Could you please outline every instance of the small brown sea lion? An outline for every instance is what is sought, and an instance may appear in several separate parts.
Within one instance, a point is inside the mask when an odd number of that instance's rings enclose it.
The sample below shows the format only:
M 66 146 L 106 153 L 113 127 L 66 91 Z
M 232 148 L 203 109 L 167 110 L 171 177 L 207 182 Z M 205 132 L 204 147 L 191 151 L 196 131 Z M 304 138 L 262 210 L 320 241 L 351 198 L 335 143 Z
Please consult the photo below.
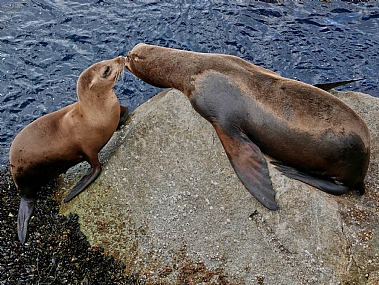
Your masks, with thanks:
M 358 114 L 341 101 L 322 89 L 332 87 L 334 83 L 320 84 L 316 87 L 305 83 L 285 78 L 271 71 L 252 64 L 238 57 L 220 54 L 209 54 L 186 51 L 138 43 L 127 55 L 126 68 L 137 77 L 154 86 L 175 88 L 181 91 L 187 96 L 195 110 L 213 125 L 232 165 L 238 176 L 248 190 L 266 207 L 273 210 L 279 209 L 275 200 L 275 192 L 272 187 L 267 164 L 262 152 L 267 154 L 279 161 L 272 163 L 287 176 L 302 181 L 329 193 L 337 195 L 345 193 L 352 189 L 356 189 L 364 193 L 363 181 L 367 171 L 370 157 L 370 135 L 367 126 Z
M 126 121 L 128 114 L 128 108 L 120 105 L 118 100 L 113 90 L 114 85 L 124 70 L 125 60 L 124 56 L 110 60 L 102 61 L 91 66 L 80 74 L 77 84 L 77 90 L 78 102 L 39 118 L 24 128 L 15 138 L 10 149 L 10 165 L 14 181 L 22 196 L 18 216 L 18 236 L 21 243 L 25 242 L 29 220 L 34 209 L 36 194 L 40 187 L 78 163 L 84 161 L 90 162 L 91 170 L 78 182 L 65 199 L 65 202 L 69 201 L 81 192 L 92 182 L 97 178 L 101 171 L 101 167 L 98 157 L 98 153 L 111 137 L 115 130 Z

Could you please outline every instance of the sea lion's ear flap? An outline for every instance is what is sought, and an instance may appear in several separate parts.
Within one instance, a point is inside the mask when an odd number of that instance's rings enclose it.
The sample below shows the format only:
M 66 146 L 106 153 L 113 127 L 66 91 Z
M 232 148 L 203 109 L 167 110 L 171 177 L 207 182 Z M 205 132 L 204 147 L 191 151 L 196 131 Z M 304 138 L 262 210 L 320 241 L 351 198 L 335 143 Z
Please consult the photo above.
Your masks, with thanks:
M 93 86 L 94 88 L 95 83 L 96 79 L 95 81 L 96 78 L 94 77 L 89 84 L 89 90 L 92 90 Z
M 81 88 L 79 89 L 86 90 L 88 87 L 88 90 L 91 90 L 96 82 L 95 83 L 95 78 L 96 78 L 95 74 L 90 73 L 90 71 L 89 70 L 85 70 L 79 77 L 77 86 Z
M 278 206 L 275 200 L 275 192 L 272 186 L 266 161 L 258 146 L 253 143 L 248 137 L 239 131 L 233 130 L 229 130 L 214 123 L 212 123 L 220 139 L 230 161 L 237 175 L 243 184 L 256 199 L 266 207 L 271 210 L 278 210 Z

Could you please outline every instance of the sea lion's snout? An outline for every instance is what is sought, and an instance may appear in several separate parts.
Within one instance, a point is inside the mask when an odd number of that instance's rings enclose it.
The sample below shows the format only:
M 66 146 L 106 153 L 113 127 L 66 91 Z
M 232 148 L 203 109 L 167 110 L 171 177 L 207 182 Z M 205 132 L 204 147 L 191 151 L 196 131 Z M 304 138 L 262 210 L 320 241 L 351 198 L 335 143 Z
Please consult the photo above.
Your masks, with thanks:
M 131 53 L 129 51 L 128 54 L 124 57 L 125 61 L 124 60 L 124 65 L 127 70 L 131 72 L 130 68 L 129 68 L 131 60 L 131 58 L 129 54 Z
M 122 56 L 118 56 L 117 58 L 117 62 L 122 65 L 125 65 L 126 59 L 126 57 Z

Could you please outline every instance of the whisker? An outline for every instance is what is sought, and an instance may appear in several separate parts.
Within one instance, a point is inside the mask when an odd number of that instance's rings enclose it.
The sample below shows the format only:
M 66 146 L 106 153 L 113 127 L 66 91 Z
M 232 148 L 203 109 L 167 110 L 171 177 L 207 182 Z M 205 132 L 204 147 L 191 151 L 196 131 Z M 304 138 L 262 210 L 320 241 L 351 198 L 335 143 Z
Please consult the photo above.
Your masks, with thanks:
M 119 79 L 121 72 L 122 71 L 118 70 L 115 75 L 115 79 L 113 80 L 117 81 Z

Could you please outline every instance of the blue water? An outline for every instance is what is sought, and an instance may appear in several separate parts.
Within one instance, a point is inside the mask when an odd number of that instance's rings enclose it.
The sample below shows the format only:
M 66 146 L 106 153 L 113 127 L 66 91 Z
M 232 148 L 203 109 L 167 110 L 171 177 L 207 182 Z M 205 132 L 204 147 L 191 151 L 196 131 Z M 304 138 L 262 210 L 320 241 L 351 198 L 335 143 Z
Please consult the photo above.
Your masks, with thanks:
M 316 83 L 366 77 L 366 81 L 349 85 L 341 89 L 360 91 L 379 97 L 378 85 L 379 79 L 379 2 L 355 3 L 336 1 L 329 3 L 314 1 L 284 1 L 280 4 L 275 3 L 255 2 L 250 0 L 222 1 L 179 0 L 167 1 L 115 0 L 64 0 L 18 0 L 0 1 L 0 169 L 7 165 L 10 144 L 17 133 L 28 124 L 40 116 L 56 110 L 76 101 L 76 80 L 82 71 L 95 62 L 126 54 L 136 43 L 143 42 L 170 47 L 203 52 L 225 53 L 239 56 L 255 64 L 274 70 L 283 76 L 311 83 Z M 115 91 L 121 103 L 129 106 L 131 111 L 160 91 L 146 84 L 127 73 L 116 85 Z

